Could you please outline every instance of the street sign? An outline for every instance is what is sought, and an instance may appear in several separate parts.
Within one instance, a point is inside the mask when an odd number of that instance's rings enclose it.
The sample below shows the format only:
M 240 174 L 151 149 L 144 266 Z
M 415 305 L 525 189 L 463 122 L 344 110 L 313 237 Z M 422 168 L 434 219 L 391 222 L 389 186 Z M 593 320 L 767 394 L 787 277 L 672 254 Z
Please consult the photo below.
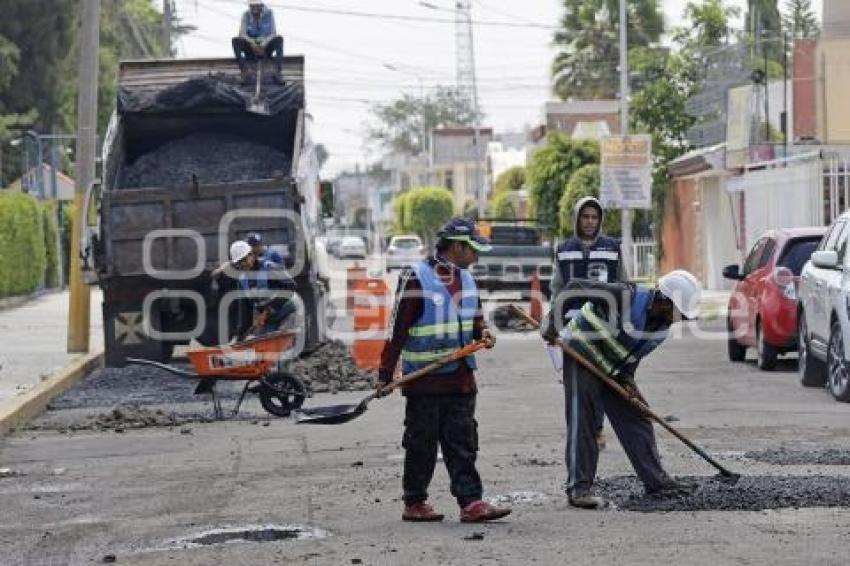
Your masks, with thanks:
M 636 209 L 651 209 L 652 165 L 651 151 L 652 147 L 650 135 L 637 135 L 625 136 L 613 135 L 604 137 L 601 142 L 601 176 L 600 201 L 605 208 Z

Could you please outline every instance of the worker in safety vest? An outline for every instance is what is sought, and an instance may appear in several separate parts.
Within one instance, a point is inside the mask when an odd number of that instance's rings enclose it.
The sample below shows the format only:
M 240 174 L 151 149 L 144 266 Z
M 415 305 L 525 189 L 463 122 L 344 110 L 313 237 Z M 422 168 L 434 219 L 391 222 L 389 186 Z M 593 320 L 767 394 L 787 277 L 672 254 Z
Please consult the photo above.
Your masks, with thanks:
M 610 283 L 628 281 L 628 276 L 620 251 L 620 242 L 601 233 L 604 220 L 604 210 L 597 198 L 585 197 L 577 202 L 573 210 L 574 228 L 573 235 L 557 247 L 552 281 L 550 285 L 553 299 L 572 281 L 578 279 L 588 279 Z M 601 403 L 598 399 L 593 402 L 594 429 L 600 450 L 605 447 L 605 438 L 603 433 L 604 415 Z M 574 376 L 574 362 L 567 359 L 563 365 L 563 381 L 565 388 L 565 397 L 569 397 L 570 383 Z M 571 309 L 579 305 L 565 305 L 564 314 L 569 313 Z
M 616 379 L 633 394 L 641 396 L 634 382 L 634 375 L 640 360 L 649 354 L 667 338 L 670 326 L 677 320 L 692 319 L 696 316 L 701 290 L 696 278 L 686 271 L 676 270 L 662 277 L 654 290 L 628 283 L 606 283 L 587 280 L 573 280 L 564 291 L 561 300 L 583 305 L 571 313 L 565 325 L 559 325 L 558 305 L 554 306 L 542 330 L 544 338 L 553 344 L 558 335 L 606 374 Z M 658 494 L 681 491 L 682 486 L 667 475 L 661 465 L 651 423 L 632 406 L 608 388 L 581 365 L 573 364 L 574 377 L 567 386 L 567 407 L 568 431 L 566 456 L 568 472 L 567 491 L 570 504 L 576 507 L 594 509 L 604 506 L 604 501 L 593 494 L 599 452 L 593 422 L 594 402 L 600 401 L 618 438 L 647 493 Z
M 439 231 L 435 254 L 401 273 L 396 294 L 396 301 L 390 325 L 392 333 L 383 350 L 379 371 L 379 389 L 392 380 L 399 358 L 405 374 L 415 371 L 478 339 L 485 339 L 491 348 L 496 341 L 484 322 L 478 290 L 468 267 L 477 261 L 479 251 L 489 251 L 489 241 L 478 233 L 474 222 L 465 218 L 453 218 Z M 478 444 L 475 410 L 477 389 L 474 374 L 477 365 L 473 355 L 447 365 L 403 387 L 406 405 L 402 444 L 405 450 L 402 485 L 404 507 L 401 519 L 408 521 L 441 521 L 445 515 L 436 512 L 428 502 L 428 488 L 433 475 L 440 446 L 451 483 L 451 492 L 460 506 L 460 519 L 464 522 L 479 522 L 497 519 L 509 515 L 510 509 L 493 505 L 483 500 L 482 483 L 475 466 Z

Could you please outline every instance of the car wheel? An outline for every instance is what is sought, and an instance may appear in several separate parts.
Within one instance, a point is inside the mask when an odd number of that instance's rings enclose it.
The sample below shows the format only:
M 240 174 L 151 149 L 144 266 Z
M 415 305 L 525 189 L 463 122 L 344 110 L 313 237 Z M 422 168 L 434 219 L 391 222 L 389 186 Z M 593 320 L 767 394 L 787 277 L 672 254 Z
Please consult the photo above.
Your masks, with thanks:
M 727 347 L 729 360 L 733 362 L 744 362 L 746 355 L 746 347 L 740 344 L 734 335 L 731 318 L 727 317 L 727 324 L 728 340 Z
M 756 325 L 757 364 L 758 368 L 765 371 L 769 371 L 774 369 L 777 363 L 778 351 L 776 348 L 765 342 L 764 335 L 760 320 L 757 320 Z
M 806 387 L 823 387 L 826 382 L 826 373 L 823 364 L 812 356 L 808 343 L 807 328 L 804 313 L 801 311 L 799 315 L 798 330 L 798 370 L 801 384 Z
M 828 372 L 829 379 L 828 386 L 834 398 L 839 401 L 846 402 L 850 402 L 850 375 L 847 362 L 845 359 L 844 342 L 840 322 L 836 320 L 832 325 L 830 334 L 827 358 Z

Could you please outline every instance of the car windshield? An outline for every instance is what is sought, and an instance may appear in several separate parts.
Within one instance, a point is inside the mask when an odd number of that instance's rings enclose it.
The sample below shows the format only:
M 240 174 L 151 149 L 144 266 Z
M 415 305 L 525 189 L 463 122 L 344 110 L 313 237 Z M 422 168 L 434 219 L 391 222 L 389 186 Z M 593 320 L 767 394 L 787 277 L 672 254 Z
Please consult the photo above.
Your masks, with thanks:
M 400 239 L 394 240 L 393 244 L 396 248 L 405 249 L 409 249 L 418 248 L 420 245 L 419 240 L 407 238 L 409 239 Z
M 785 247 L 782 256 L 777 263 L 777 267 L 786 267 L 796 276 L 800 275 L 803 267 L 817 247 L 820 241 L 821 237 L 813 237 L 815 238 L 795 239 L 789 242 Z

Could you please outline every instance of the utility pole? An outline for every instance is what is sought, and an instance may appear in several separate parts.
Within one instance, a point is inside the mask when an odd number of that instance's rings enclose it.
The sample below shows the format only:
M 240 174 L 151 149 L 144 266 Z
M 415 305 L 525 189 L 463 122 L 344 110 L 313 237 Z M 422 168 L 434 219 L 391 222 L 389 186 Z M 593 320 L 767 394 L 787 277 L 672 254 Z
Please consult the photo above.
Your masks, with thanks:
M 83 12 L 80 54 L 79 79 L 75 195 L 74 194 L 75 214 L 72 225 L 69 283 L 70 287 L 70 300 L 67 348 L 68 352 L 89 352 L 90 311 L 90 290 L 82 277 L 80 251 L 80 242 L 87 211 L 83 210 L 84 197 L 95 177 L 95 163 L 97 115 L 97 99 L 99 48 L 100 0 L 83 0 L 82 5 Z
M 172 43 L 172 31 L 171 27 L 173 18 L 172 14 L 173 8 L 172 0 L 163 0 L 163 44 L 165 49 L 166 57 L 170 58 L 172 55 L 171 47 Z
M 620 28 L 619 41 L 620 60 L 619 64 L 620 70 L 620 85 L 621 135 L 626 136 L 629 132 L 629 94 L 628 71 L 628 48 L 627 13 L 626 0 L 619 0 L 619 16 Z M 621 229 L 622 241 L 621 246 L 623 261 L 628 268 L 627 272 L 631 275 L 634 271 L 632 264 L 633 241 L 632 234 L 632 211 L 624 207 L 621 212 Z

